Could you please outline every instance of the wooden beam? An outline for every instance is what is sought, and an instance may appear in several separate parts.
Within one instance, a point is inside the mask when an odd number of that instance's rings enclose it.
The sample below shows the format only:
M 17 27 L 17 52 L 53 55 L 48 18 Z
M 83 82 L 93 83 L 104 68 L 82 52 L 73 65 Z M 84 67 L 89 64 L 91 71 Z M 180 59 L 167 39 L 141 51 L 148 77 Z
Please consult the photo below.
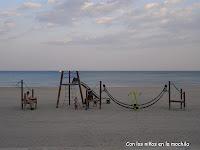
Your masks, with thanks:
M 186 106 L 186 96 L 185 92 L 183 92 L 183 96 L 184 104 L 184 109 Z
M 70 106 L 71 97 L 71 93 L 70 95 L 71 90 L 70 89 L 71 77 L 71 71 L 67 72 L 69 73 L 69 79 L 68 84 L 69 82 L 68 89 L 68 94 L 69 104 Z
M 31 91 L 32 95 L 32 99 L 34 96 L 34 89 L 32 89 Z
M 79 73 L 80 72 L 76 71 L 78 80 L 79 88 L 81 96 L 82 101 L 82 105 L 84 102 L 83 95 L 81 85 Z
M 184 90 L 180 89 L 180 93 L 181 97 L 180 95 L 182 101 L 183 97 L 183 91 Z
M 64 71 L 61 71 L 60 83 L 59 88 L 57 99 L 57 101 L 56 108 L 58 108 L 60 96 L 62 85 L 63 77 Z
M 100 96 L 99 94 L 100 98 L 99 96 L 100 100 L 99 98 L 100 102 L 99 108 L 101 109 L 102 99 L 102 81 L 100 81 L 100 92 L 99 90 L 100 94 L 99 92 Z
M 169 82 L 168 85 L 169 83 L 168 88 L 168 92 L 169 96 L 168 94 L 169 98 L 169 109 L 171 109 L 171 82 L 169 80 Z
M 79 85 L 76 83 L 63 83 L 62 85 L 66 86 L 73 85 Z
M 21 107 L 22 111 L 24 107 L 23 106 L 23 102 L 24 96 L 23 92 L 24 94 L 24 87 L 23 80 L 21 80 Z
M 176 100 L 171 100 L 171 102 L 178 103 L 184 103 L 184 101 Z
M 86 90 L 86 97 L 84 102 L 85 106 L 85 110 L 89 109 L 88 108 L 88 100 L 89 96 L 88 93 L 88 89 L 84 89 Z

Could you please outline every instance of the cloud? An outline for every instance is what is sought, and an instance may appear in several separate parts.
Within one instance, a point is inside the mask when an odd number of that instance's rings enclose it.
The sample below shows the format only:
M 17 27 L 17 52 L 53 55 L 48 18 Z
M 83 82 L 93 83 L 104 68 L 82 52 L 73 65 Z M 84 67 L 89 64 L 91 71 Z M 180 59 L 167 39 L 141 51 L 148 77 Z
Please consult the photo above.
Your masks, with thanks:
M 87 10 L 94 6 L 95 4 L 92 2 L 84 2 L 83 6 L 80 8 L 83 10 Z
M 157 8 L 161 5 L 158 3 L 149 3 L 145 5 L 145 9 L 150 9 Z
M 102 18 L 97 18 L 96 21 L 97 24 L 108 24 L 112 23 L 113 19 L 114 18 L 108 17 L 100 17 Z
M 173 44 L 182 42 L 187 43 L 193 40 L 198 37 L 200 39 L 197 31 L 198 29 L 197 27 L 200 23 L 198 18 L 200 18 L 198 13 L 192 12 L 191 7 L 194 9 L 198 8 L 200 6 L 197 4 L 192 4 L 184 6 L 172 7 L 166 4 L 176 4 L 183 1 L 170 1 L 163 3 L 147 3 L 144 7 L 136 8 L 134 6 L 134 1 L 129 1 L 133 3 L 128 3 L 128 1 L 113 1 L 95 2 L 78 0 L 76 1 L 65 1 L 64 3 L 56 5 L 52 10 L 38 15 L 37 18 L 40 22 L 44 22 L 46 23 L 50 22 L 54 24 L 66 25 L 70 25 L 69 30 L 73 28 L 75 36 L 70 36 L 72 40 L 68 41 L 60 40 L 50 40 L 45 44 L 60 45 L 104 45 L 109 46 L 111 45 L 131 47 L 133 48 L 142 47 L 148 48 L 149 47 L 154 47 L 162 45 L 162 44 L 167 46 L 170 43 L 174 43 Z M 79 20 L 80 26 L 74 27 L 72 23 L 75 20 L 72 18 L 76 18 L 77 23 Z M 96 26 L 96 24 L 110 24 L 110 26 L 106 28 L 102 26 Z M 93 35 L 91 32 L 91 26 L 95 34 Z M 79 31 L 86 31 L 80 34 Z M 152 11 L 146 11 L 145 9 L 150 10 Z M 187 39 L 189 41 L 184 41 Z
M 45 25 L 49 28 L 51 28 L 56 26 L 56 24 L 49 22 Z
M 48 0 L 47 3 L 49 4 L 53 4 L 57 2 L 57 0 Z
M 73 18 L 80 17 L 81 9 L 80 9 L 83 4 L 83 0 L 76 0 L 70 1 L 66 0 L 59 3 L 52 8 L 52 10 L 45 11 L 37 14 L 36 19 L 37 20 L 42 23 L 50 22 L 55 24 L 64 25 L 71 25 L 73 22 Z
M 117 0 L 112 0 L 98 1 L 78 0 L 65 0 L 61 1 L 58 1 L 60 2 L 55 5 L 52 6 L 54 7 L 50 10 L 41 12 L 37 14 L 36 19 L 40 22 L 44 23 L 45 22 L 49 22 L 62 25 L 71 25 L 75 22 L 73 18 L 76 18 L 76 22 L 77 24 L 77 20 L 88 20 L 86 19 L 95 20 L 97 17 L 97 22 L 101 22 L 103 21 L 98 21 L 100 17 L 101 18 L 108 16 L 113 17 L 111 16 L 119 15 L 128 10 L 128 8 L 131 8 L 130 3 L 132 3 L 131 0 L 123 0 L 125 1 Z M 104 22 L 108 21 L 108 19 L 104 19 L 103 23 Z
M 5 20 L 7 21 L 4 21 L 2 25 L 0 27 L 0 34 L 3 35 L 9 32 L 14 28 L 16 27 L 16 23 L 14 21 L 10 20 Z
M 43 33 L 43 29 L 52 31 L 55 31 L 55 36 L 49 36 L 46 40 L 45 44 L 56 45 L 97 45 L 99 46 L 104 45 L 108 46 L 113 45 L 112 43 L 117 46 L 127 46 L 134 48 L 138 46 L 145 47 L 151 46 L 152 47 L 159 45 L 159 40 L 164 46 L 168 43 L 174 43 L 183 41 L 187 43 L 186 39 L 190 39 L 188 41 L 194 40 L 194 37 L 200 39 L 198 33 L 198 24 L 200 24 L 199 13 L 196 12 L 200 5 L 197 3 L 193 3 L 174 6 L 176 4 L 183 2 L 183 0 L 165 0 L 165 2 L 156 2 L 143 4 L 139 6 L 135 0 L 107 0 L 101 1 L 79 0 L 64 0 L 60 1 L 52 0 L 47 2 L 50 4 L 55 4 L 48 8 L 36 13 L 37 28 L 39 28 Z M 62 40 L 65 33 L 69 38 Z M 145 41 L 145 45 L 141 43 Z M 102 26 L 109 24 L 109 26 Z M 60 31 L 57 34 L 56 31 Z
M 42 44 L 53 45 L 66 45 L 71 43 L 72 41 L 72 39 L 70 38 L 66 38 L 63 40 L 56 40 L 52 41 L 54 40 L 50 41 L 42 42 Z
M 13 21 L 8 20 L 4 22 L 4 26 L 7 28 L 14 28 L 16 25 L 17 24 Z
M 23 9 L 38 9 L 42 7 L 42 4 L 33 2 L 24 2 L 20 8 Z
M 21 14 L 15 11 L 1 11 L 0 13 L 0 17 L 7 17 L 20 16 Z
M 165 0 L 164 3 L 165 4 L 177 4 L 183 2 L 185 0 Z
M 127 11 L 133 2 L 132 0 L 122 0 L 124 1 L 118 0 L 106 0 L 104 1 L 97 1 L 96 3 L 92 2 L 85 2 L 81 8 L 82 8 L 82 9 L 85 13 L 90 15 L 91 16 L 98 16 L 111 14 L 116 12 L 117 13 L 122 12 L 126 9 Z

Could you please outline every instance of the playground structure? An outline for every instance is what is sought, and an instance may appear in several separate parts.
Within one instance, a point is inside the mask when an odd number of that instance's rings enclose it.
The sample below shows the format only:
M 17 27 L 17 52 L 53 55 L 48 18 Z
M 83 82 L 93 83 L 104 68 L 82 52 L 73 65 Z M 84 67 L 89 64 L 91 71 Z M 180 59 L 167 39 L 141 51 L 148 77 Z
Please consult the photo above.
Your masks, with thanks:
M 79 72 L 77 71 L 72 71 L 74 72 L 68 71 L 61 71 L 60 83 L 58 93 L 56 108 L 58 108 L 60 99 L 60 97 L 62 86 L 68 86 L 68 102 L 69 106 L 71 102 L 71 92 L 72 92 L 70 88 L 72 86 L 78 85 L 80 94 L 81 96 L 82 104 L 86 106 L 84 107 L 89 107 L 89 102 L 94 101 L 94 99 L 96 99 L 98 104 L 99 104 L 99 109 L 101 109 L 102 101 L 102 92 L 104 92 L 107 94 L 108 98 L 106 98 L 107 102 L 107 104 L 109 104 L 111 100 L 118 105 L 124 108 L 131 109 L 144 109 L 149 107 L 155 104 L 160 100 L 161 100 L 166 93 L 168 93 L 169 103 L 169 111 L 171 108 L 171 103 L 180 103 L 180 109 L 185 109 L 186 106 L 185 93 L 183 90 L 184 89 L 178 89 L 176 85 L 173 82 L 169 81 L 168 84 L 164 85 L 164 86 L 159 94 L 153 98 L 146 102 L 141 104 L 129 104 L 119 100 L 113 97 L 111 93 L 109 92 L 107 87 L 106 87 L 104 83 L 102 90 L 102 81 L 100 81 L 99 86 L 99 94 L 98 94 L 91 88 L 85 83 L 80 80 Z M 173 85 L 180 95 L 180 100 L 172 99 L 171 95 L 172 89 L 171 90 L 172 85 Z M 84 99 L 82 87 L 86 89 L 85 99 Z M 63 81 L 67 79 L 69 80 L 65 81 Z M 74 75 L 76 76 L 72 76 L 72 74 Z
M 164 85 L 164 87 L 158 95 L 150 100 L 144 103 L 140 104 L 128 104 L 118 100 L 112 96 L 105 85 L 103 85 L 103 90 L 109 97 L 113 102 L 122 107 L 129 109 L 134 109 L 132 110 L 138 109 L 142 109 L 147 108 L 155 104 L 160 100 L 162 99 L 166 92 L 167 94 L 168 92 L 169 104 L 169 111 L 171 108 L 171 103 L 180 103 L 180 109 L 185 109 L 186 105 L 186 103 L 185 90 L 183 93 L 183 89 L 181 89 L 177 88 L 177 87 L 173 82 L 169 81 L 168 84 L 169 85 Z M 175 100 L 171 98 L 171 86 L 173 85 L 180 95 L 180 100 Z
M 180 109 L 184 109 L 183 108 L 185 109 L 186 105 L 186 97 L 185 90 L 184 92 L 182 88 L 180 89 L 175 85 L 176 84 L 170 81 L 168 83 L 168 89 L 169 103 L 169 109 L 171 109 L 171 103 L 180 103 Z M 172 99 L 171 92 L 172 91 L 171 88 L 173 86 L 180 96 L 180 100 L 178 100 Z
M 154 98 L 145 103 L 141 104 L 128 104 L 118 100 L 112 96 L 105 85 L 103 85 L 104 89 L 104 90 L 108 96 L 109 96 L 112 101 L 122 107 L 129 109 L 135 109 L 133 110 L 138 109 L 143 109 L 151 106 L 158 102 L 164 95 L 167 91 L 167 85 L 165 85 L 161 92 Z
M 79 72 L 77 71 L 61 71 L 60 81 L 58 93 L 56 107 L 57 109 L 59 106 L 60 98 L 61 94 L 62 86 L 68 86 L 68 104 L 70 107 L 71 103 L 71 92 L 74 90 L 70 87 L 77 86 L 78 86 L 82 104 L 84 106 L 87 108 L 89 108 L 89 103 L 92 101 L 97 104 L 99 104 L 99 109 L 101 109 L 102 101 L 101 92 L 102 94 L 102 83 L 100 80 L 99 85 L 99 94 L 98 94 L 91 88 L 85 83 L 80 80 Z M 86 91 L 85 97 L 84 99 L 83 90 L 82 88 L 84 88 Z M 65 87 L 65 91 L 66 93 L 66 89 Z M 75 98 L 74 96 L 73 100 Z
M 155 104 L 162 99 L 164 95 L 168 94 L 169 111 L 172 107 L 173 102 L 174 103 L 180 104 L 180 108 L 181 110 L 185 110 L 186 106 L 186 93 L 182 88 L 178 88 L 174 82 L 170 81 L 168 81 L 168 86 L 167 84 L 163 87 L 158 95 L 151 99 L 146 101 L 145 103 L 141 103 L 141 104 L 137 102 L 131 104 L 125 103 L 122 99 L 121 101 L 114 97 L 109 91 L 105 84 L 102 84 L 102 81 L 99 81 L 99 89 L 97 92 L 88 85 L 80 80 L 79 72 L 77 71 L 61 71 L 60 81 L 57 98 L 56 109 L 57 107 L 58 109 L 60 100 L 61 92 L 63 85 L 65 88 L 65 93 L 66 91 L 66 87 L 68 87 L 68 100 L 67 100 L 69 107 L 71 104 L 71 100 L 75 100 L 73 99 L 75 98 L 70 95 L 73 93 L 75 85 L 77 87 L 78 87 L 81 99 L 82 106 L 86 108 L 86 109 L 89 108 L 89 103 L 93 101 L 97 108 L 98 105 L 100 110 L 102 106 L 102 99 L 106 99 L 106 103 L 109 104 L 111 100 L 118 105 L 124 108 L 135 110 L 138 109 L 144 109 L 149 107 Z M 34 95 L 34 90 L 27 86 L 27 84 L 22 80 L 18 82 L 4 82 L 4 83 L 13 85 L 14 86 L 20 87 L 21 91 L 21 108 L 22 110 L 26 109 L 26 105 L 29 104 L 27 100 L 27 91 L 32 94 L 29 96 L 33 98 L 35 106 L 36 109 L 37 105 L 37 100 Z M 106 95 L 107 96 L 102 98 L 102 95 L 103 91 Z M 175 92 L 177 97 L 173 97 Z M 83 94 L 83 90 L 85 90 L 85 94 Z

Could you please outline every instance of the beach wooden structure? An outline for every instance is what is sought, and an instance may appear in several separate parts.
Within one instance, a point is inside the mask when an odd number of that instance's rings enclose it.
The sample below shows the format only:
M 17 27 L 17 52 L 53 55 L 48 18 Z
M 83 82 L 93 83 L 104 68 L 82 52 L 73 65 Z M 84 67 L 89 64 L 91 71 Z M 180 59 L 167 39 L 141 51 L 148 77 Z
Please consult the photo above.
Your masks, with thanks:
M 184 89 L 178 89 L 174 83 L 170 81 L 168 83 L 168 91 L 169 105 L 169 109 L 171 109 L 171 103 L 180 103 L 180 109 L 185 109 L 186 105 L 186 96 L 185 91 L 182 90 Z M 179 100 L 173 99 L 172 100 L 171 91 L 171 86 L 174 86 L 176 90 L 177 90 L 180 95 L 180 99 Z
M 24 92 L 24 87 L 25 89 L 24 82 L 22 79 L 20 82 L 21 96 L 21 108 L 22 110 L 26 109 L 26 105 L 28 105 L 29 104 L 30 106 L 30 101 L 28 99 L 26 92 Z M 37 107 L 37 99 L 34 95 L 34 89 L 31 89 L 31 95 L 32 99 L 30 99 L 34 105 L 35 110 Z
M 71 102 L 71 91 L 70 86 L 74 85 L 78 85 L 79 87 L 81 97 L 82 103 L 85 103 L 84 100 L 81 86 L 79 72 L 77 71 L 75 71 L 76 75 L 77 76 L 72 79 L 75 79 L 79 82 L 71 82 L 74 81 L 70 79 L 72 78 L 71 76 L 72 72 L 70 71 L 61 71 L 61 74 L 59 87 L 57 99 L 56 108 L 60 107 L 59 106 L 60 97 L 62 88 L 62 86 L 68 86 L 68 101 L 70 106 Z M 68 77 L 68 81 L 65 82 L 64 80 L 67 79 L 67 77 L 65 78 L 64 74 L 65 76 L 67 73 Z
M 153 98 L 152 98 L 148 101 L 144 103 L 138 104 L 129 104 L 122 101 L 124 100 L 121 100 L 121 101 L 113 97 L 111 93 L 110 93 L 104 83 L 103 88 L 104 88 L 103 91 L 107 94 L 110 99 L 111 100 L 115 103 L 120 106 L 131 110 L 144 109 L 149 107 L 155 104 L 160 100 L 161 100 L 167 91 L 167 85 L 164 85 L 163 89 L 161 91 L 158 95 Z
M 102 90 L 101 85 L 102 87 L 102 83 L 100 80 L 100 88 L 99 95 L 92 90 L 88 85 L 80 80 L 80 76 L 78 71 L 61 71 L 60 81 L 59 86 L 57 98 L 56 107 L 57 109 L 59 106 L 60 98 L 61 94 L 62 86 L 68 86 L 68 103 L 70 106 L 71 102 L 71 91 L 70 87 L 73 86 L 77 86 L 79 87 L 80 97 L 81 95 L 82 104 L 85 104 L 87 108 L 88 105 L 89 107 L 89 100 L 92 99 L 93 96 L 98 99 L 99 103 L 99 107 L 101 110 L 101 94 Z M 87 97 L 84 99 L 82 88 L 82 86 L 86 89 L 86 93 L 85 97 Z M 88 92 L 89 90 L 92 94 L 93 95 L 89 95 Z

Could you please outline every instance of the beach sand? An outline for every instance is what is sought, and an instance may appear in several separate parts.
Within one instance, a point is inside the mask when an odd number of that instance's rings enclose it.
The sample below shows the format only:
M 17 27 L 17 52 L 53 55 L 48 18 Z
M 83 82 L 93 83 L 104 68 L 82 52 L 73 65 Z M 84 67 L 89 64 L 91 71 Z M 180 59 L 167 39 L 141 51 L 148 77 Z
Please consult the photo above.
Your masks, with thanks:
M 185 87 L 186 95 L 186 100 L 187 106 L 185 111 L 179 109 L 179 105 L 172 103 L 173 109 L 168 111 L 168 96 L 167 94 L 157 103 L 151 107 L 143 110 L 133 111 L 122 108 L 115 104 L 111 100 L 111 104 L 106 104 L 103 102 L 101 110 L 94 108 L 87 110 L 74 110 L 73 105 L 70 107 L 66 106 L 62 106 L 56 109 L 56 100 L 58 89 L 56 88 L 35 88 L 35 93 L 38 98 L 38 109 L 33 111 L 29 110 L 21 110 L 20 97 L 20 88 L 0 88 L 0 149 L 35 149 L 39 150 L 48 149 L 63 149 L 98 150 L 107 149 L 111 150 L 132 149 L 153 149 L 177 149 L 184 150 L 188 149 L 195 150 L 200 150 L 200 99 L 200 87 Z M 147 141 L 155 142 L 177 142 L 186 141 L 190 143 L 190 147 L 126 147 L 126 142 L 149 142 Z M 130 102 L 127 95 L 130 90 L 136 88 L 124 87 L 113 87 L 109 89 L 113 96 L 114 96 L 120 100 Z M 137 91 L 142 91 L 142 99 L 148 99 L 157 95 L 163 87 L 139 87 Z M 64 103 L 61 99 L 60 104 Z

